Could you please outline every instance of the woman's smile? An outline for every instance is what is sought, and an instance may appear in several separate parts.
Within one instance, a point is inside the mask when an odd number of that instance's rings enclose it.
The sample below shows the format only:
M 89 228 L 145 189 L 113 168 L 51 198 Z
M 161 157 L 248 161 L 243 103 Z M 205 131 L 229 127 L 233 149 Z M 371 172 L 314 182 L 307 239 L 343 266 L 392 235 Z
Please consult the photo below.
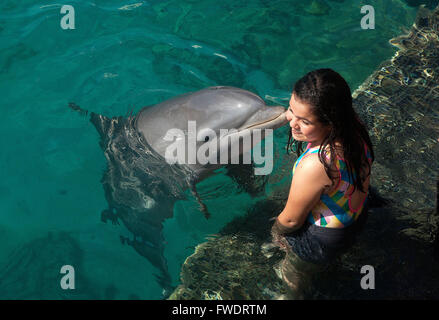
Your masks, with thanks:
M 294 139 L 298 141 L 304 141 L 312 143 L 313 145 L 317 145 L 323 140 L 330 130 L 329 126 L 326 126 L 320 123 L 316 115 L 313 114 L 311 106 L 304 102 L 297 99 L 294 93 L 293 93 L 290 100 L 288 109 L 286 113 L 286 117 L 289 122 L 292 134 Z

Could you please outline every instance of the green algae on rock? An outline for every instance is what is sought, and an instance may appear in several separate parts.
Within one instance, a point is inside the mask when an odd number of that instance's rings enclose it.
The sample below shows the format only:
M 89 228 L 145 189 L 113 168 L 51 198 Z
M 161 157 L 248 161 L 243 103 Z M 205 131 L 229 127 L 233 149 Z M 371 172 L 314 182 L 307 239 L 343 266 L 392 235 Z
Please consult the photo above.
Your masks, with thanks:
M 183 265 L 181 273 L 182 283 L 174 292 L 169 299 L 195 299 L 218 300 L 243 299 L 250 300 L 273 299 L 285 292 L 284 286 L 272 268 L 273 262 L 279 260 L 279 256 L 266 257 L 260 253 L 260 242 L 248 235 L 236 234 L 222 236 L 201 244 L 196 247 L 194 254 L 187 258 Z

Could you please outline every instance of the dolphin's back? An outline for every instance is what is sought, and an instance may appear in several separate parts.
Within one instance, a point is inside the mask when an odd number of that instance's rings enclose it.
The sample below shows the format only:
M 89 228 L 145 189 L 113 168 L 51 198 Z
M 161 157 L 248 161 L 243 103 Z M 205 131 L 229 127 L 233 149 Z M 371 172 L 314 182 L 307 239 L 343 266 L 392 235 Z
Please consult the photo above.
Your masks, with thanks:
M 215 130 L 220 129 L 227 129 L 238 128 L 253 114 L 259 109 L 265 107 L 265 102 L 257 95 L 249 91 L 232 87 L 210 87 L 193 93 L 184 94 L 152 106 L 143 108 L 138 114 L 136 118 L 135 126 L 138 131 L 142 133 L 147 142 L 157 151 L 163 150 L 166 143 L 163 139 L 169 129 L 179 129 L 186 133 L 188 126 L 188 121 L 196 121 L 197 130 L 207 128 Z

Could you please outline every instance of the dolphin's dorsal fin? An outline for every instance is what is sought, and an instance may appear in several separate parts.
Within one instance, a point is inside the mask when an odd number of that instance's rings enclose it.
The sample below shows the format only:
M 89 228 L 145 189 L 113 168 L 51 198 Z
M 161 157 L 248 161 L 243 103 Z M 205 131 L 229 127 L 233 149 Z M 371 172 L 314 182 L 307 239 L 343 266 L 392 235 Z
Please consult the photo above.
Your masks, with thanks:
M 195 182 L 191 182 L 191 189 L 190 187 L 191 192 L 197 201 L 200 206 L 200 209 L 204 215 L 207 220 L 210 216 L 210 214 L 208 211 L 206 206 L 202 201 L 196 189 L 196 185 Z

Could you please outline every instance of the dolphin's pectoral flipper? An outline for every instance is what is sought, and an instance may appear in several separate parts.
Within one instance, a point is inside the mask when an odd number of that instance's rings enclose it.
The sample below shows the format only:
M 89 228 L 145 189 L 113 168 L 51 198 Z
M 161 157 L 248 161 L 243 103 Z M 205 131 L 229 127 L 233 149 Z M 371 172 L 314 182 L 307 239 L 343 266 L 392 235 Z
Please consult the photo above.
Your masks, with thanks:
M 130 244 L 130 239 L 127 237 L 120 235 L 120 240 L 122 244 L 122 245 L 129 244 Z
M 119 225 L 119 222 L 117 218 L 117 215 L 113 213 L 111 209 L 106 209 L 101 212 L 101 221 L 105 223 L 109 220 L 111 221 L 113 225 Z
M 200 207 L 200 209 L 204 215 L 207 220 L 210 216 L 210 214 L 206 206 L 202 201 L 196 189 L 196 185 L 195 182 L 192 182 L 191 185 L 191 192 L 197 201 Z

